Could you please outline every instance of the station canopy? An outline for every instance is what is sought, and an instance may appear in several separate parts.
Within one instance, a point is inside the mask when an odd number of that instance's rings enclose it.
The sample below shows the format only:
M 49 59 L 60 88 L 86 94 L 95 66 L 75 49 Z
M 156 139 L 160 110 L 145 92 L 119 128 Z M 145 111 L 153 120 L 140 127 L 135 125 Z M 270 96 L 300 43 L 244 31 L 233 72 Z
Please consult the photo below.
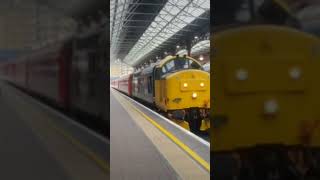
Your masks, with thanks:
M 142 61 L 152 52 L 157 49 L 167 45 L 167 42 L 182 31 L 189 31 L 184 28 L 191 26 L 197 26 L 199 29 L 199 25 L 193 23 L 198 19 L 203 19 L 208 20 L 208 18 L 201 17 L 210 11 L 210 0 L 175 0 L 143 2 L 128 4 L 119 4 L 119 2 L 112 1 L 110 14 L 111 14 L 110 26 L 111 30 L 110 32 L 111 44 L 111 59 L 121 59 L 125 63 L 133 66 L 136 65 Z M 153 10 L 154 17 L 148 17 L 154 19 L 148 19 L 149 23 L 143 24 L 146 26 L 137 27 L 131 27 L 136 30 L 140 29 L 141 34 L 137 39 L 131 38 L 125 35 L 130 28 L 126 27 L 131 19 L 136 25 L 138 21 L 135 16 L 137 12 L 136 9 L 140 6 L 147 6 L 148 3 L 149 8 L 141 9 L 140 10 Z M 153 2 L 157 6 L 150 6 Z M 146 17 L 149 12 L 144 12 Z M 132 41 L 129 43 L 124 43 L 124 42 Z M 121 10 L 117 10 L 117 8 L 121 8 Z
M 183 49 L 179 51 L 175 54 L 180 55 L 187 55 L 188 53 L 189 52 L 185 49 Z
M 202 41 L 201 41 L 194 45 L 191 49 L 191 53 L 193 56 L 197 56 L 202 54 L 207 53 L 210 51 L 210 40 L 204 40 Z
M 201 41 L 195 44 L 191 49 L 191 56 L 198 56 L 202 54 L 205 54 L 209 53 L 210 49 L 210 40 L 204 40 L 202 41 Z M 183 49 L 179 51 L 175 54 L 180 55 L 187 55 L 188 53 L 189 52 L 185 49 Z

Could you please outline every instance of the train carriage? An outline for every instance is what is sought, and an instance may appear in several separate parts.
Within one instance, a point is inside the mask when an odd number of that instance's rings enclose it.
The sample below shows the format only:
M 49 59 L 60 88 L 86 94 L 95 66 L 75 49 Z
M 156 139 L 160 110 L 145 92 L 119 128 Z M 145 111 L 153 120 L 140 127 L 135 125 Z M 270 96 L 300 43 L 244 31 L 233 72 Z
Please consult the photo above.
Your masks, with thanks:
M 151 66 L 144 69 L 140 71 L 133 73 L 133 77 L 132 81 L 133 87 L 133 97 L 143 100 L 145 102 L 153 105 L 154 103 L 154 84 L 153 79 L 154 81 L 153 75 L 153 71 L 154 65 L 151 65 Z
M 73 37 L 58 43 L 55 43 L 21 56 L 6 63 L 0 65 L 1 73 L 1 78 L 20 88 L 25 90 L 31 94 L 41 98 L 47 102 L 68 112 L 86 117 L 82 122 L 91 127 L 98 126 L 94 128 L 105 135 L 109 137 L 109 129 L 108 99 L 108 91 L 107 84 L 108 74 L 106 74 L 108 60 L 107 59 L 108 55 L 105 46 L 107 42 L 105 31 L 102 28 L 101 30 L 81 37 Z
M 116 86 L 118 90 L 130 96 L 132 96 L 132 85 L 133 87 L 132 83 L 133 75 L 131 74 L 127 75 L 121 77 L 115 81 L 117 85 L 118 86 Z

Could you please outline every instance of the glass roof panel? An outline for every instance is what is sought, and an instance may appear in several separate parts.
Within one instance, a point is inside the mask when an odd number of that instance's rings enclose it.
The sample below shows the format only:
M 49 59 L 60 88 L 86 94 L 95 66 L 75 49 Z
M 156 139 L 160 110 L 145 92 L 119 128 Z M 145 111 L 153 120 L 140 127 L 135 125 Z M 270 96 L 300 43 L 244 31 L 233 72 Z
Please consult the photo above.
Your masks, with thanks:
M 110 3 L 110 41 L 111 45 L 110 49 L 111 53 L 111 59 L 116 59 L 116 57 L 112 57 L 119 51 L 120 44 L 118 43 L 121 43 L 121 37 L 120 35 L 122 31 L 124 31 L 125 28 L 123 27 L 125 24 L 126 13 L 128 12 L 130 3 L 134 1 L 135 0 L 111 0 Z
M 201 41 L 194 45 L 191 49 L 191 54 L 195 56 L 197 55 L 201 55 L 200 54 L 209 52 L 210 48 L 210 40 L 205 40 Z
M 132 65 L 140 61 L 153 50 L 158 47 L 167 40 L 171 37 L 189 24 L 197 18 L 204 13 L 209 10 L 210 6 L 210 0 L 168 0 L 165 5 L 151 24 L 146 30 L 138 41 L 133 47 L 128 54 L 124 59 L 125 62 Z
M 187 55 L 187 50 L 185 49 L 181 49 L 183 50 L 178 51 L 177 54 L 180 55 Z

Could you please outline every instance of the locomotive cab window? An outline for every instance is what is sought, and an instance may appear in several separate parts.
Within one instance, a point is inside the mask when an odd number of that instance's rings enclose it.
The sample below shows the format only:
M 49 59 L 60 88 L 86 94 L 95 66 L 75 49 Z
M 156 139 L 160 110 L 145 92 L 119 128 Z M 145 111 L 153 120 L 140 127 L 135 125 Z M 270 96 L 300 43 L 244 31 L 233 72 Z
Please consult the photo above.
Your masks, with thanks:
M 200 64 L 199 64 L 195 61 L 185 58 L 177 58 L 179 59 L 174 59 L 169 61 L 165 64 L 163 65 L 162 70 L 163 74 L 168 73 L 170 73 L 185 69 L 202 69 Z

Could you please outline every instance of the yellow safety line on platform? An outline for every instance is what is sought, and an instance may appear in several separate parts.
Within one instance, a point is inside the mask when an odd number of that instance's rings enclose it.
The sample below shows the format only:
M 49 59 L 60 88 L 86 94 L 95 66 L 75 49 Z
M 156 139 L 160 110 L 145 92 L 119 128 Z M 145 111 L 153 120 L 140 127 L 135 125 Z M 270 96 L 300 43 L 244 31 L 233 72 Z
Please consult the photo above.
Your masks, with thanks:
M 207 170 L 210 171 L 210 164 L 208 163 L 203 159 L 195 152 L 182 142 L 172 134 L 156 122 L 151 118 L 145 114 L 137 108 L 131 103 L 127 100 L 128 104 L 135 110 L 156 127 L 163 133 L 168 137 L 176 144 L 186 152 L 195 160 Z
M 62 129 L 58 127 L 54 124 L 53 123 L 48 121 L 48 122 L 53 129 L 69 140 L 71 143 L 72 144 L 76 146 L 88 157 L 97 163 L 97 164 L 104 172 L 108 173 L 110 168 L 108 164 L 105 161 L 98 157 L 98 155 L 97 155 L 86 147 L 86 146 L 82 144 L 66 132 Z

